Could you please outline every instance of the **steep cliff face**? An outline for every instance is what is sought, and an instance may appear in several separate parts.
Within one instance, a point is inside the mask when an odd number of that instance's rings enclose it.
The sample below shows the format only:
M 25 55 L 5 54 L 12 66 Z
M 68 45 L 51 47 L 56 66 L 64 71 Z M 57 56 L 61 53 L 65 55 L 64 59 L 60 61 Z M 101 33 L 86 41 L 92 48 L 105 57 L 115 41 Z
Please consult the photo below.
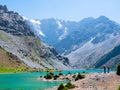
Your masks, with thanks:
M 54 48 L 42 42 L 33 32 L 30 28 L 25 22 L 23 18 L 17 13 L 12 11 L 8 11 L 7 7 L 5 6 L 1 6 L 0 4 L 0 46 L 9 52 L 13 53 L 15 55 L 21 60 L 28 65 L 28 66 L 37 68 L 46 69 L 50 68 L 53 69 L 55 68 L 60 69 L 68 69 L 69 60 L 66 58 L 61 56 L 56 52 Z M 63 61 L 67 60 L 67 63 Z M 60 57 L 62 58 L 59 58 Z

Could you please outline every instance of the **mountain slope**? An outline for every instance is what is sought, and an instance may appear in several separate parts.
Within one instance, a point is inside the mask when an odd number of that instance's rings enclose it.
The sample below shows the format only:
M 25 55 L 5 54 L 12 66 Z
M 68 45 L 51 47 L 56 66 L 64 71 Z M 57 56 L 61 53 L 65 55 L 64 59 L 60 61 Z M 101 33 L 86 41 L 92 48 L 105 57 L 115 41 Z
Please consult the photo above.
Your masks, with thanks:
M 106 17 L 105 16 L 101 16 L 95 19 L 93 18 L 86 18 L 78 22 L 67 21 L 55 19 L 47 19 L 41 20 L 25 19 L 28 25 L 33 28 L 34 32 L 37 32 L 38 35 L 41 39 L 42 40 L 53 46 L 57 49 L 58 52 L 66 54 L 70 52 L 80 46 L 87 42 L 93 37 L 95 37 L 96 38 L 92 41 L 95 45 L 96 44 L 105 40 L 106 38 L 107 40 L 107 34 L 112 34 L 112 33 L 116 34 L 120 30 L 120 26 L 116 23 L 115 22 L 110 20 Z
M 31 67 L 29 67 L 16 56 L 11 53 L 10 53 L 6 51 L 2 48 L 0 46 L 0 72 L 9 72 L 13 71 L 11 72 L 15 71 L 13 72 L 18 71 L 16 72 L 21 71 L 27 70 L 26 71 L 31 69 L 29 68 Z
M 12 11 L 8 11 L 8 10 L 6 6 L 0 6 L 0 46 L 6 50 L 6 51 L 10 52 L 15 55 L 21 60 L 29 66 L 31 67 L 43 69 L 68 69 L 69 60 L 66 58 L 59 55 L 53 47 L 49 46 L 41 41 L 34 33 L 31 29 L 26 23 L 22 17 L 17 13 Z M 66 61 L 68 62 L 65 62 Z
M 120 33 L 120 25 L 117 23 L 104 16 L 101 16 L 97 18 L 86 18 L 78 22 L 74 22 L 61 20 L 53 19 L 35 20 L 34 21 L 34 22 L 38 22 L 39 21 L 41 23 L 34 25 L 29 19 L 25 19 L 27 24 L 31 27 L 33 28 L 34 32 L 36 32 L 36 26 L 35 25 L 37 25 L 38 28 L 37 31 L 39 31 L 43 33 L 38 35 L 44 42 L 48 43 L 56 48 L 56 50 L 69 58 L 70 60 L 71 65 L 76 68 L 93 68 L 96 62 L 99 62 L 100 58 L 102 57 L 109 52 L 115 47 L 119 45 L 120 45 L 120 39 L 119 41 Z M 105 64 L 104 62 L 103 64 Z
M 119 62 L 120 64 L 120 45 L 117 46 L 112 50 L 99 59 L 97 63 L 96 61 L 95 68 L 96 68 L 100 67 L 104 65 L 109 67 L 110 66 L 115 67 Z M 117 63 L 116 64 L 116 62 L 117 62 Z
M 81 47 L 67 55 L 69 58 L 72 65 L 77 68 L 93 68 L 95 63 L 100 61 L 98 60 L 103 56 L 109 52 L 116 46 L 120 44 L 120 40 L 119 39 L 120 35 L 114 36 L 110 35 L 112 36 L 108 39 L 104 41 L 99 43 L 100 44 L 94 44 L 91 42 L 95 39 L 92 39 Z M 103 64 L 107 63 L 105 62 L 101 63 Z M 98 67 L 100 67 L 99 64 Z

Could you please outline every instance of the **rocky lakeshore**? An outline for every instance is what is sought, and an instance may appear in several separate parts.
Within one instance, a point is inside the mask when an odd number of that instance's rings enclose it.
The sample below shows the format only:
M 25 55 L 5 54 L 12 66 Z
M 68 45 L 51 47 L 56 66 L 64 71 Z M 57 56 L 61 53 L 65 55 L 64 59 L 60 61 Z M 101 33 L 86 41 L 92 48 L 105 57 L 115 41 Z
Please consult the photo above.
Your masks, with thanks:
M 76 81 L 76 80 L 85 78 L 85 76 L 80 74 L 81 73 L 73 74 L 70 73 L 66 74 L 58 73 L 60 74 L 55 74 L 51 72 L 49 73 L 45 75 L 47 76 L 39 76 L 41 77 L 37 79 L 43 81 L 52 81 L 50 82 L 57 81 Z
M 120 84 L 120 76 L 116 75 L 116 73 L 115 72 L 111 72 L 109 73 L 105 73 L 107 74 L 101 73 L 95 73 L 85 74 L 85 78 L 84 79 L 76 80 L 78 81 L 74 81 L 71 83 L 75 85 L 75 88 L 69 90 L 118 90 L 118 88 Z M 46 90 L 57 90 L 58 87 L 54 87 L 52 88 Z

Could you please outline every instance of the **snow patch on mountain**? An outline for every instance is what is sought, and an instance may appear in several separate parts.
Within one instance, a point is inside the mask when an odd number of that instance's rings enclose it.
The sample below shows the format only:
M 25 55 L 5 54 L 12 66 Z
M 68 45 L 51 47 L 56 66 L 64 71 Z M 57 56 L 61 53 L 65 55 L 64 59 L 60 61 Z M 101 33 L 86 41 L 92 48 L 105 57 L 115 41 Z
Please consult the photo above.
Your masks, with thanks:
M 40 25 L 42 23 L 38 20 L 30 19 L 30 21 L 36 24 Z
M 59 29 L 63 28 L 62 27 L 62 24 L 59 20 L 55 22 L 57 23 Z
M 100 23 L 96 25 L 95 28 L 96 29 L 105 25 L 102 23 Z
M 59 38 L 59 40 L 61 40 L 65 38 L 68 34 L 68 33 L 67 29 L 68 31 L 67 27 L 65 27 L 64 32 Z
M 25 22 L 30 26 L 34 33 L 38 35 L 39 36 L 40 35 L 44 37 L 45 37 L 45 35 L 41 30 L 40 26 L 41 24 L 40 20 L 29 19 L 23 16 L 23 19 L 27 21 Z

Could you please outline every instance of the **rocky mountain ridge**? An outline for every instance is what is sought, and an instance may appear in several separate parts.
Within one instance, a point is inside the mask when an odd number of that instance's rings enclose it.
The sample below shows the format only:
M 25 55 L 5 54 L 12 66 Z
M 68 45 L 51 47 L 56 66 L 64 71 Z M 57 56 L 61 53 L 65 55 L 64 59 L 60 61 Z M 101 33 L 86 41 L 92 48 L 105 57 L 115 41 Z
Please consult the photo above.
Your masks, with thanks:
M 27 24 L 31 27 L 33 28 L 34 32 L 39 32 L 38 36 L 45 42 L 55 47 L 58 52 L 61 53 L 69 58 L 71 65 L 75 68 L 93 68 L 95 67 L 95 63 L 99 62 L 100 58 L 101 58 L 112 50 L 119 45 L 120 45 L 120 39 L 119 41 L 120 33 L 120 24 L 117 23 L 104 16 L 101 16 L 97 18 L 86 18 L 78 22 L 71 21 L 67 21 L 55 19 L 33 20 L 35 19 L 25 19 Z M 101 65 L 104 65 L 108 62 L 106 62 Z M 97 67 L 101 67 L 103 66 L 99 66 Z M 114 67 L 116 65 L 115 63 Z M 110 63 L 109 65 L 111 65 Z
M 69 65 L 69 61 L 68 58 L 62 56 L 58 54 L 54 48 L 42 42 L 34 33 L 31 29 L 26 23 L 23 18 L 18 13 L 11 11 L 8 10 L 6 6 L 4 6 L 0 5 L 0 46 L 9 52 L 14 54 L 14 55 L 18 56 L 18 58 L 28 65 L 28 66 L 36 68 L 45 69 L 68 69 Z

